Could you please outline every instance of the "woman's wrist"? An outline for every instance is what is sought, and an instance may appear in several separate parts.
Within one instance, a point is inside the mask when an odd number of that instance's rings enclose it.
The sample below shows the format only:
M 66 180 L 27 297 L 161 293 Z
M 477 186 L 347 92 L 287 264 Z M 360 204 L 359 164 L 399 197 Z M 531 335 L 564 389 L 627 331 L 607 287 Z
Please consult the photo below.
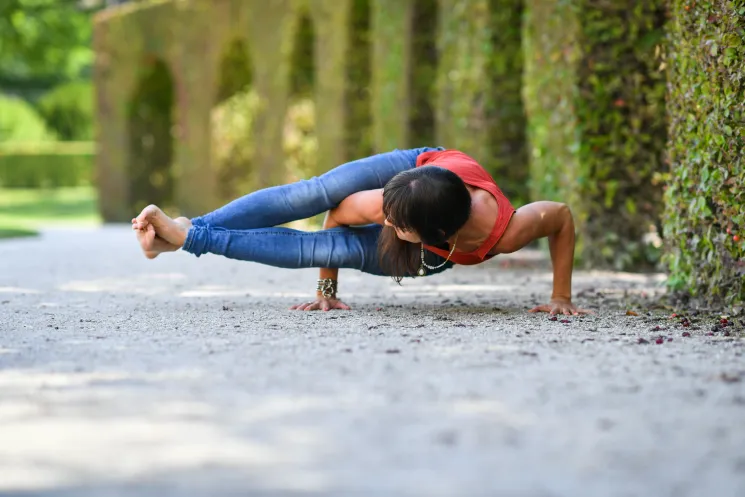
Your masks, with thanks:
M 571 302 L 571 298 L 570 296 L 552 295 L 550 301 L 553 302 L 555 301 L 560 302 Z
M 338 287 L 338 281 L 334 278 L 323 278 L 318 280 L 317 285 L 317 296 L 320 298 L 336 298 Z

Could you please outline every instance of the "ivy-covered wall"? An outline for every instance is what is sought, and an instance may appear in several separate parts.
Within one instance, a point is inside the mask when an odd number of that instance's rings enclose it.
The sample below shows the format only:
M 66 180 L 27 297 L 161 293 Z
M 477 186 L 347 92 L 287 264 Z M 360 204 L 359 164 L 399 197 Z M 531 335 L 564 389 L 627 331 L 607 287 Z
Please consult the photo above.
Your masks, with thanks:
M 489 4 L 487 0 L 439 0 L 439 19 L 438 46 L 439 56 L 436 95 L 436 126 L 438 143 L 447 148 L 456 148 L 466 151 L 474 157 L 488 157 L 489 151 L 486 118 L 487 109 L 489 105 L 489 80 L 485 76 L 488 63 L 492 56 L 493 48 L 490 43 Z
M 668 28 L 670 44 L 666 59 L 669 70 L 668 98 L 670 175 L 665 196 L 666 203 L 664 226 L 671 286 L 683 296 L 693 297 L 703 304 L 741 306 L 745 303 L 745 165 L 745 0 L 713 0 L 705 2 L 691 2 L 675 0 L 671 2 L 671 21 Z
M 407 72 L 411 62 L 413 0 L 373 0 L 371 4 L 372 10 L 372 44 L 373 48 L 371 93 L 372 97 L 373 141 L 375 152 L 383 152 L 404 147 L 409 141 L 410 92 Z
M 663 0 L 636 2 L 613 0 L 599 3 L 586 0 L 528 0 L 524 33 L 525 57 L 524 99 L 527 111 L 533 198 L 565 201 L 574 211 L 578 229 L 577 256 L 585 265 L 620 269 L 654 267 L 660 258 L 659 243 L 655 243 L 662 206 L 662 186 L 655 181 L 655 174 L 663 170 L 666 130 L 664 105 L 665 75 L 660 66 L 666 16 Z
M 348 51 L 346 60 L 347 76 L 346 100 L 347 106 L 346 124 L 347 158 L 351 160 L 372 155 L 375 149 L 372 112 L 372 86 L 373 46 L 372 27 L 374 14 L 371 10 L 377 5 L 377 0 L 353 0 L 351 8 L 348 33 L 349 41 L 347 47 Z M 398 36 L 404 37 L 406 33 L 399 33 Z
M 131 108 L 137 93 L 138 82 L 147 78 L 147 72 L 161 60 L 170 76 L 170 64 L 174 56 L 170 48 L 170 32 L 158 36 L 156 41 L 146 41 L 150 24 L 137 22 L 136 16 L 137 8 L 129 5 L 105 11 L 98 16 L 94 31 L 94 43 L 97 52 L 94 72 L 96 83 L 97 131 L 98 152 L 96 159 L 96 179 L 99 190 L 99 202 L 103 217 L 107 220 L 125 221 L 127 216 L 131 217 L 136 206 L 131 203 L 131 192 L 139 186 L 132 184 L 131 162 L 137 154 L 130 149 L 130 137 L 139 133 L 129 129 L 133 115 Z M 170 23 L 173 17 L 173 6 L 168 1 L 154 2 L 150 7 L 152 21 Z M 126 35 L 128 40 L 126 44 L 121 41 Z M 147 49 L 149 57 L 144 56 Z
M 319 111 L 316 114 L 316 127 L 318 134 L 317 174 L 321 174 L 347 161 L 346 142 L 347 109 L 346 105 L 347 77 L 347 62 L 349 35 L 349 24 L 352 0 L 309 0 L 311 14 L 315 28 L 315 103 Z
M 155 0 L 144 0 L 106 9 L 96 17 L 95 35 L 99 157 L 97 166 L 103 218 L 125 222 L 148 198 L 162 203 L 185 215 L 196 215 L 225 203 L 227 177 L 244 182 L 249 175 L 255 189 L 287 181 L 283 141 L 292 96 L 301 93 L 313 96 L 317 146 L 314 175 L 352 159 L 378 151 L 428 145 L 461 148 L 481 161 L 514 196 L 524 199 L 524 138 L 521 133 L 520 72 L 518 24 L 520 0 Z M 257 99 L 250 132 L 254 146 L 243 164 L 252 172 L 227 171 L 215 161 L 212 128 L 214 109 L 249 84 Z M 154 64 L 172 84 L 170 96 L 161 84 L 142 89 Z M 143 90 L 153 104 L 139 118 Z M 164 179 L 145 185 L 151 169 Z
M 436 82 L 434 87 L 437 143 L 448 148 L 459 148 L 476 157 L 489 172 L 493 174 L 500 186 L 516 205 L 526 202 L 528 195 L 527 185 L 528 169 L 525 141 L 525 116 L 521 96 L 523 69 L 521 43 L 521 24 L 523 0 L 439 0 L 437 42 L 438 49 Z
M 489 88 L 489 102 L 486 113 L 487 136 L 489 151 L 483 163 L 499 180 L 499 186 L 512 201 L 515 206 L 529 202 L 529 192 L 528 185 L 529 173 L 526 137 L 526 117 L 521 93 L 523 84 L 523 72 L 524 68 L 521 24 L 524 11 L 524 0 L 489 0 L 490 43 L 492 47 L 492 55 L 487 62 L 486 72 Z
M 108 221 L 127 221 L 145 201 L 137 192 L 147 189 L 138 179 L 148 177 L 136 171 L 143 169 L 167 169 L 172 180 L 170 191 L 149 192 L 148 199 L 163 202 L 175 212 L 191 216 L 200 214 L 215 208 L 227 200 L 219 197 L 218 172 L 213 165 L 211 124 L 213 108 L 241 87 L 241 77 L 249 78 L 259 98 L 251 136 L 262 146 L 256 148 L 252 162 L 257 187 L 283 182 L 282 134 L 288 105 L 289 81 L 289 61 L 297 0 L 269 0 L 260 2 L 191 0 L 187 1 L 149 0 L 105 9 L 95 19 L 94 43 L 97 54 L 95 70 L 98 120 L 97 139 L 100 152 L 97 156 L 97 173 L 102 216 Z M 147 93 L 149 101 L 172 102 L 171 108 L 159 107 L 153 121 L 173 123 L 171 128 L 156 135 L 147 128 L 153 124 L 144 119 L 133 119 L 143 85 L 153 64 L 163 68 L 172 81 L 172 89 L 162 86 Z M 225 70 L 224 59 L 237 40 L 244 42 L 251 68 L 242 75 Z M 137 148 L 151 148 L 146 157 L 159 158 L 151 164 Z M 160 162 L 170 155 L 172 163 L 164 167 Z M 151 187 L 159 189 L 157 180 Z
M 437 80 L 437 69 L 439 56 L 437 44 L 437 37 L 439 13 L 438 5 L 440 0 L 413 0 L 412 13 L 412 21 L 413 31 L 411 45 L 411 61 L 408 71 L 407 78 L 410 90 L 409 129 L 410 144 L 417 146 L 437 146 L 435 127 L 435 84 Z
M 173 141 L 170 136 L 173 127 L 172 112 L 174 96 L 172 77 L 165 63 L 158 60 L 152 63 L 147 72 L 139 82 L 129 103 L 127 126 L 129 133 L 129 145 L 128 149 L 130 161 L 128 171 L 130 183 L 128 202 L 136 210 L 140 210 L 150 203 L 171 207 L 174 201 L 173 166 Z

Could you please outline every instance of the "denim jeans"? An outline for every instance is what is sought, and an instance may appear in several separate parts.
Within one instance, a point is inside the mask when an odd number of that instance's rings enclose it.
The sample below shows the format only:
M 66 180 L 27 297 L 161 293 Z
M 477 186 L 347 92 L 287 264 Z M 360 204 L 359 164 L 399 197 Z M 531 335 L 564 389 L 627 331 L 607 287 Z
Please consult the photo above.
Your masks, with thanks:
M 381 188 L 398 173 L 415 167 L 417 155 L 435 148 L 424 147 L 410 150 L 395 150 L 344 164 L 320 176 L 290 184 L 267 188 L 246 195 L 206 215 L 192 219 L 193 225 L 188 234 L 183 249 L 197 256 L 207 253 L 284 268 L 350 268 L 376 275 L 385 275 L 378 264 L 377 243 L 382 226 L 376 224 L 359 227 L 342 227 L 312 232 L 307 232 L 275 226 L 321 214 L 335 207 L 348 196 L 357 192 Z M 445 260 L 428 251 L 427 264 L 438 265 Z M 427 270 L 428 274 L 444 271 L 454 265 L 449 262 L 438 270 Z

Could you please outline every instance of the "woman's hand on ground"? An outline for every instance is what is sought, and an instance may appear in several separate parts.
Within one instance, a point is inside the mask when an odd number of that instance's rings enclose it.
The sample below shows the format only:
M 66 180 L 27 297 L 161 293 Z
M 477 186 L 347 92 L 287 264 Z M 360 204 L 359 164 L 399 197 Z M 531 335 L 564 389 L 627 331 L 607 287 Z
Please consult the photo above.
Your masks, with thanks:
M 547 312 L 553 315 L 558 314 L 571 315 L 592 314 L 592 311 L 579 308 L 572 303 L 571 300 L 565 299 L 552 299 L 549 304 L 540 305 L 530 310 L 531 313 L 542 312 Z
M 305 302 L 291 307 L 290 309 L 293 310 L 307 311 L 320 310 L 327 311 L 336 309 L 345 310 L 351 310 L 351 308 L 340 300 L 339 299 L 318 297 L 313 301 Z

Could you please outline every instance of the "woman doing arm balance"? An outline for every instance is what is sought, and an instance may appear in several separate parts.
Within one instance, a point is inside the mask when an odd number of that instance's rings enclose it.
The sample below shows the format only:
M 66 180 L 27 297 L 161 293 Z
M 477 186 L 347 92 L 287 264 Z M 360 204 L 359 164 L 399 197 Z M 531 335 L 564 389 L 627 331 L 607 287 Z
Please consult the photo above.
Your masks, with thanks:
M 575 240 L 573 219 L 570 210 L 562 203 L 543 201 L 535 202 L 515 210 L 492 178 L 474 159 L 459 151 L 425 147 L 379 154 L 342 165 L 318 177 L 253 192 L 201 217 L 171 219 L 155 206 L 149 206 L 131 221 L 145 255 L 151 259 L 161 253 L 181 249 L 198 256 L 208 253 L 285 268 L 321 267 L 316 299 L 292 307 L 299 310 L 350 309 L 337 296 L 338 268 L 353 268 L 370 274 L 390 276 L 396 279 L 440 273 L 456 264 L 475 265 L 498 254 L 515 252 L 536 239 L 548 237 L 553 266 L 554 284 L 549 304 L 536 307 L 530 311 L 571 314 L 586 313 L 571 303 L 571 281 Z M 276 226 L 327 212 L 322 231 L 306 232 Z

